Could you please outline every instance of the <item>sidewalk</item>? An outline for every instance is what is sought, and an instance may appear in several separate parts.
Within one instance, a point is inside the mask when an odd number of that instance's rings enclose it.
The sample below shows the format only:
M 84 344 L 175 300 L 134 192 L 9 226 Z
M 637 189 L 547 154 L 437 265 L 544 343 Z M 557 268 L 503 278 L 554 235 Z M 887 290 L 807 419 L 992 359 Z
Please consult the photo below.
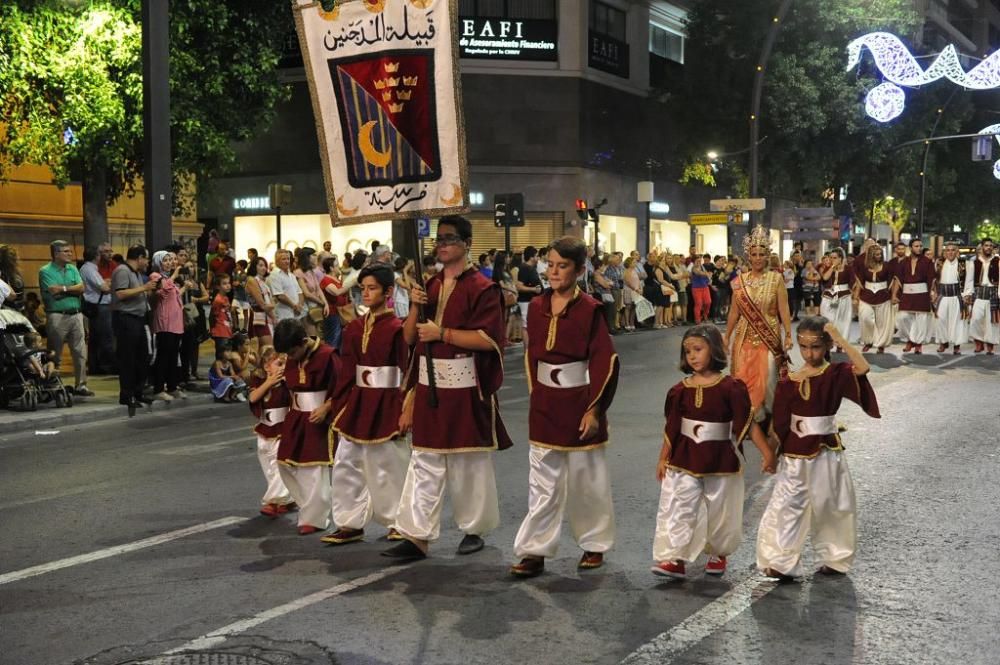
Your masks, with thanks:
M 117 376 L 90 376 L 86 384 L 96 394 L 92 398 L 73 396 L 73 406 L 69 408 L 58 408 L 51 402 L 39 404 L 36 411 L 19 411 L 14 404 L 8 409 L 0 409 L 0 435 L 22 432 L 59 430 L 61 427 L 88 422 L 109 419 L 127 419 L 127 409 L 118 403 L 119 384 Z M 213 400 L 206 377 L 214 358 L 214 342 L 209 338 L 199 349 L 198 374 L 204 379 L 193 383 L 191 389 L 185 389 L 188 399 L 176 399 L 171 402 L 156 401 L 151 405 L 137 411 L 136 419 L 151 411 L 160 412 L 167 410 L 212 404 Z M 61 375 L 65 385 L 72 387 L 73 381 L 72 364 L 67 357 L 61 365 Z

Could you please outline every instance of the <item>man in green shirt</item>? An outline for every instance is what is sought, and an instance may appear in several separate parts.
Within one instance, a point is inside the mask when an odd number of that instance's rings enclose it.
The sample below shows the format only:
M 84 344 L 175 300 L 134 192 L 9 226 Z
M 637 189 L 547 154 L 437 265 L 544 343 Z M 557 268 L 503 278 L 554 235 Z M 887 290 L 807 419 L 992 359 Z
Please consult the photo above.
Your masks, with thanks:
M 88 397 L 95 394 L 86 387 L 87 349 L 84 319 L 81 309 L 84 286 L 81 276 L 73 261 L 73 247 L 64 241 L 58 240 L 50 244 L 52 261 L 39 270 L 39 287 L 48 317 L 47 330 L 49 346 L 54 352 L 54 360 L 58 371 L 64 343 L 69 344 L 71 356 L 74 364 L 75 386 L 74 391 L 76 395 Z

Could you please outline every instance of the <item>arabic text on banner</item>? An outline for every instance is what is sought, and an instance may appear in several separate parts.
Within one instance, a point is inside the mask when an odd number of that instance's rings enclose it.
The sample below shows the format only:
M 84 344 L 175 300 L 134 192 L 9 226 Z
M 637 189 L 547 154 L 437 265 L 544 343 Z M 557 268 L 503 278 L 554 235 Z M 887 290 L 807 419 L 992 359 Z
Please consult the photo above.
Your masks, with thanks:
M 316 120 L 329 209 L 334 226 L 468 211 L 467 169 L 455 30 L 458 0 L 355 0 L 339 3 L 329 12 L 316 0 L 294 0 L 293 8 Z

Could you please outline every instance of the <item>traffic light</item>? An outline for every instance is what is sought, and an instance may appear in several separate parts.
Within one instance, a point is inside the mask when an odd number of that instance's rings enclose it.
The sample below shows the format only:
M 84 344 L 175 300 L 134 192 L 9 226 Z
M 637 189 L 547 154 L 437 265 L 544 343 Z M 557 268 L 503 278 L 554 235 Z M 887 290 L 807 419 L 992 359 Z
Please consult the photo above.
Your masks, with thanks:
M 576 199 L 576 209 L 578 217 L 583 221 L 588 221 L 588 207 L 586 199 Z

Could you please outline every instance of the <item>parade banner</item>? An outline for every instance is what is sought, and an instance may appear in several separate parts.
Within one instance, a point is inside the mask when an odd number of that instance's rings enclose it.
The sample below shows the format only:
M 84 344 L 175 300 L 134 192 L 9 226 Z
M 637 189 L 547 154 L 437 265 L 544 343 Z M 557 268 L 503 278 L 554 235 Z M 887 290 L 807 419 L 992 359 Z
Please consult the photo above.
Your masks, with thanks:
M 335 226 L 384 220 L 435 216 L 468 211 L 468 184 L 456 30 L 458 0 L 361 0 L 339 1 L 327 12 L 317 0 L 293 0 L 293 10 L 314 110 L 330 215 Z

